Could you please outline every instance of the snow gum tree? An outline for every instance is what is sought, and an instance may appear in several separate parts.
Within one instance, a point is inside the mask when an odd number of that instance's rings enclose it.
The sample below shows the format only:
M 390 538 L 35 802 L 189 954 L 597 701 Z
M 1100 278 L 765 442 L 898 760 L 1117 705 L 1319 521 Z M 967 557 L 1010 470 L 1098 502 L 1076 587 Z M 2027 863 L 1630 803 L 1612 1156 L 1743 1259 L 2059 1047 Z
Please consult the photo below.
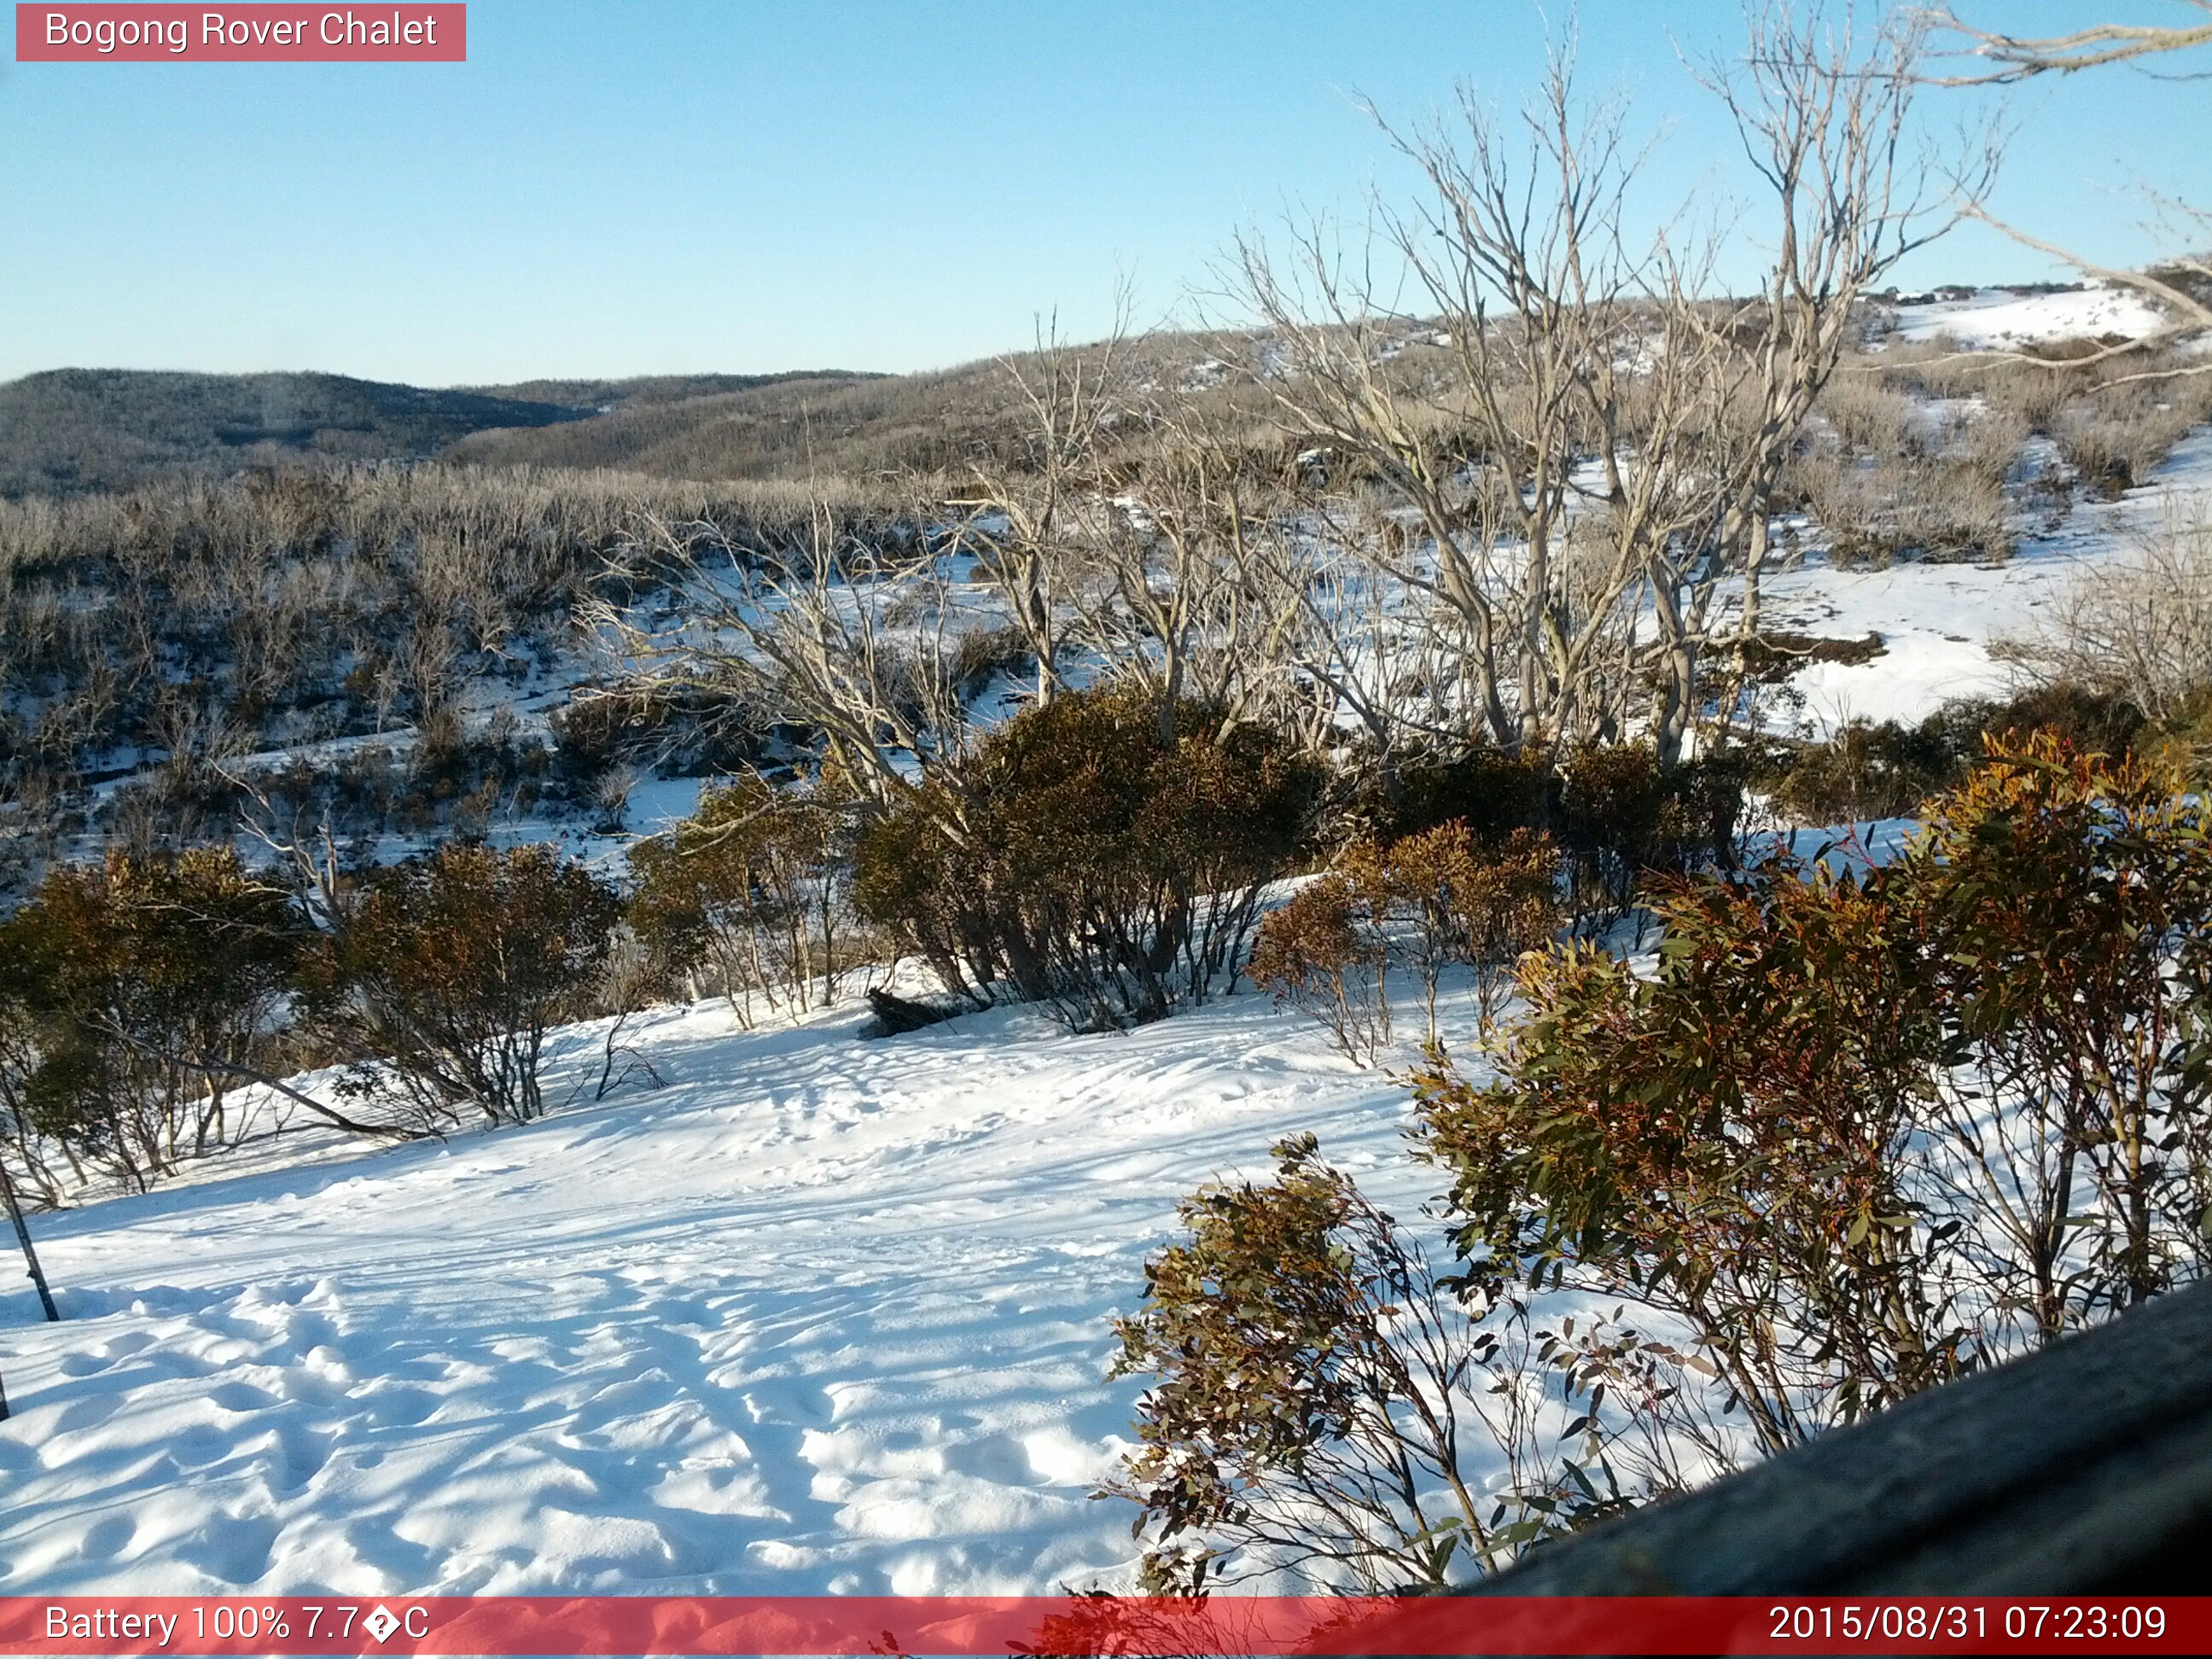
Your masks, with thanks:
M 1621 104 L 1584 99 L 1561 52 L 1538 98 L 1516 119 L 1464 93 L 1454 118 L 1388 134 L 1418 180 L 1410 206 L 1377 203 L 1367 245 L 1345 250 L 1326 224 L 1298 226 L 1284 248 L 1249 235 L 1238 243 L 1229 283 L 1235 305 L 1263 329 L 1255 374 L 1285 434 L 1325 461 L 1316 507 L 1439 645 L 1455 677 L 1449 700 L 1463 738 L 1509 746 L 1607 742 L 1640 726 L 1666 769 L 1685 757 L 1711 647 L 1757 635 L 1770 514 L 1809 414 L 1850 340 L 1855 307 L 1898 260 L 1954 222 L 1960 210 L 1936 190 L 1911 125 L 1924 27 L 1905 12 L 1868 32 L 1818 4 L 1756 8 L 1743 58 L 1710 77 L 1738 129 L 1774 254 L 1756 298 L 1724 298 L 1713 272 L 1718 239 L 1676 216 L 1658 234 L 1637 233 L 1647 195 Z M 1393 513 L 1361 513 L 1354 484 L 1382 495 Z M 1986 161 L 1952 168 L 1972 197 Z

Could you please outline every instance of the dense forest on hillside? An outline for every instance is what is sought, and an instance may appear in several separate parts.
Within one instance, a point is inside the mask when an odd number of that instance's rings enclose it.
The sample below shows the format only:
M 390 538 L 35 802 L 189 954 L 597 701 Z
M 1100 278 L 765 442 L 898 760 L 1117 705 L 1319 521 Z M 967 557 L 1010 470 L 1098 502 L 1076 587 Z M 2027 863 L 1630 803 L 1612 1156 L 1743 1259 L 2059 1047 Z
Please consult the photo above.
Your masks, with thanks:
M 428 458 L 465 434 L 487 427 L 535 427 L 580 419 L 582 411 L 568 406 L 458 391 L 438 391 L 316 374 L 234 375 L 64 368 L 0 385 L 0 496 L 125 488 L 168 473 L 225 477 L 248 466 L 305 458 L 359 460 Z

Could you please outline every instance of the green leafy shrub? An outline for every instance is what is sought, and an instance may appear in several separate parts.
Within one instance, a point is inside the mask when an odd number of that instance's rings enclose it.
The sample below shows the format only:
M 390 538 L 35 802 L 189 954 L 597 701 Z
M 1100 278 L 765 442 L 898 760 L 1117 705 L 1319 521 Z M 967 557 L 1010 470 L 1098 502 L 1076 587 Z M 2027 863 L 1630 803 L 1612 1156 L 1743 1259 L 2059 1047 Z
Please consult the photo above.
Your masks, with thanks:
M 1524 1313 L 1488 1275 L 1437 1273 L 1416 1241 L 1321 1155 L 1308 1134 L 1278 1144 L 1272 1181 L 1208 1187 L 1180 1206 L 1186 1236 L 1147 1261 L 1143 1308 L 1115 1323 L 1121 1346 L 1115 1373 L 1152 1376 L 1138 1425 L 1139 1447 L 1105 1490 L 1141 1506 L 1146 1589 L 1189 1595 L 1245 1571 L 1297 1569 L 1332 1587 L 1383 1595 L 1436 1589 L 1509 1560 L 1533 1543 L 1624 1506 L 1607 1482 L 1586 1383 L 1577 1368 L 1553 1366 L 1529 1345 Z M 1469 1484 L 1464 1464 L 1477 1439 L 1502 1456 L 1509 1474 L 1502 1490 L 1484 1492 Z M 1588 1407 L 1564 1437 L 1543 1407 Z M 1534 1397 L 1521 1388 L 1522 1368 L 1552 1370 L 1553 1379 Z
M 1158 705 L 1137 690 L 1113 687 L 1060 695 L 992 730 L 955 781 L 927 781 L 860 833 L 856 848 L 855 907 L 929 962 L 951 990 L 984 1000 L 1001 991 L 1051 1005 L 1073 1028 L 1091 1029 L 1140 1024 L 1234 984 L 1265 884 L 1289 868 L 1303 846 L 1318 791 L 1318 774 L 1276 735 L 1254 726 L 1228 726 L 1195 705 L 1179 708 L 1173 738 L 1163 736 Z
M 1557 893 L 1560 862 L 1548 836 L 1517 828 L 1497 842 L 1480 842 L 1456 820 L 1382 845 L 1362 844 L 1347 850 L 1340 865 L 1359 891 L 1368 894 L 1390 927 L 1395 954 L 1414 970 L 1425 990 L 1429 1042 L 1437 1038 L 1437 1003 L 1441 975 L 1449 964 L 1471 969 L 1479 1015 L 1486 1026 L 1495 1014 L 1519 954 L 1549 941 L 1561 922 Z
M 1441 1067 L 1423 1085 L 1429 1151 L 1455 1176 L 1450 1199 L 1469 1257 L 1518 1278 L 1620 1296 L 1685 1327 L 1766 1450 L 2133 1304 L 2204 1267 L 2212 1180 L 2206 1089 L 2212 1082 L 2212 852 L 2205 807 L 2167 773 L 2079 754 L 2048 734 L 1992 746 L 1988 763 L 1930 805 L 1928 830 L 1895 863 L 1855 876 L 1774 855 L 1735 881 L 1711 878 L 1677 887 L 1658 901 L 1666 930 L 1658 973 L 1648 980 L 1587 947 L 1534 960 L 1522 981 L 1533 1012 L 1501 1052 L 1499 1080 L 1478 1088 Z
M 367 1096 L 396 1086 L 426 1126 L 451 1123 L 459 1105 L 472 1104 L 492 1123 L 527 1121 L 544 1111 L 539 1066 L 548 1029 L 580 1012 L 609 952 L 619 907 L 614 893 L 588 871 L 538 845 L 503 850 L 450 844 L 416 861 L 372 872 L 336 895 L 330 931 L 306 969 L 306 1015 L 324 1042 L 354 1061 L 350 1087 Z
M 1247 969 L 1255 987 L 1274 997 L 1278 1006 L 1291 1007 L 1323 1024 L 1339 1050 L 1357 1063 L 1370 1064 L 1391 1036 L 1388 989 L 1388 944 L 1370 890 L 1340 873 L 1330 873 L 1316 879 L 1264 918 L 1258 929 Z
M 1183 1206 L 1186 1236 L 1148 1262 L 1144 1305 L 1118 1324 L 1122 1367 L 1158 1379 L 1139 1408 L 1139 1447 L 1112 1489 L 1141 1505 L 1151 1584 L 1188 1593 L 1241 1565 L 1370 1589 L 1428 1589 L 1554 1532 L 1701 1480 L 2125 1309 L 2212 1267 L 2212 813 L 2170 770 L 2087 755 L 2045 733 L 1990 743 L 1984 765 L 1929 804 L 1926 831 L 1892 865 L 1853 872 L 1774 854 L 1747 870 L 1674 878 L 1650 895 L 1665 929 L 1656 971 L 1645 974 L 1583 940 L 1523 959 L 1528 1016 L 1493 1048 L 1494 1078 L 1476 1082 L 1437 1054 L 1419 1082 L 1422 1154 L 1450 1181 L 1439 1217 L 1452 1226 L 1460 1272 L 1431 1273 L 1416 1242 L 1301 1140 L 1280 1146 L 1272 1182 L 1205 1188 Z M 1497 1500 L 1467 1501 L 1479 1430 L 1505 1458 Z
M 287 891 L 248 872 L 228 848 L 202 848 L 175 855 L 112 853 L 102 865 L 58 866 L 0 931 L 0 1024 L 9 1027 L 12 1064 L 0 1060 L 0 1085 L 29 1174 L 37 1139 L 51 1139 L 78 1170 L 95 1169 L 142 1188 L 185 1158 L 229 1145 L 244 1127 L 232 1109 L 236 1088 L 270 1048 L 303 932 Z
M 696 813 L 668 834 L 639 843 L 631 852 L 630 923 L 663 979 L 696 988 L 702 975 L 725 995 L 741 1020 L 750 1025 L 752 997 L 797 1015 L 834 1000 L 853 945 L 847 889 L 850 872 L 842 846 L 847 802 L 822 783 L 779 785 L 755 772 L 705 793 Z

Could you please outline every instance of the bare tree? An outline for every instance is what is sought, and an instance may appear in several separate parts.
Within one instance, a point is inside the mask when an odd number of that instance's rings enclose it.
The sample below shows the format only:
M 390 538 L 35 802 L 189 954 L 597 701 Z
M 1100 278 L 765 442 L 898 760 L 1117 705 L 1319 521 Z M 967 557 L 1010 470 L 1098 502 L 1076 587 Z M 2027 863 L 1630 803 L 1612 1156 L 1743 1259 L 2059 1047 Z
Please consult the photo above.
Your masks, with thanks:
M 631 599 L 597 598 L 584 609 L 586 623 L 629 665 L 620 695 L 704 698 L 720 712 L 712 718 L 759 726 L 781 720 L 811 732 L 853 786 L 872 800 L 924 799 L 920 781 L 930 767 L 958 756 L 968 741 L 968 718 L 952 662 L 960 618 L 939 567 L 947 542 L 929 534 L 926 508 L 915 508 L 909 546 L 869 546 L 840 529 L 827 505 L 817 505 L 807 544 L 766 554 L 738 548 L 711 526 L 644 519 L 637 538 L 613 561 L 614 585 Z
M 1238 240 L 1231 281 L 1236 298 L 1261 320 L 1280 370 L 1263 378 L 1285 431 L 1351 471 L 1373 477 L 1413 514 L 1421 533 L 1368 539 L 1381 573 L 1455 635 L 1465 730 L 1501 744 L 1542 742 L 1577 732 L 1613 712 L 1583 708 L 1584 670 L 1619 602 L 1640 576 L 1637 527 L 1626 529 L 1581 606 L 1567 578 L 1569 523 L 1594 489 L 1583 467 L 1607 442 L 1600 429 L 1621 410 L 1620 384 L 1639 363 L 1647 265 L 1621 242 L 1622 207 L 1633 172 L 1617 106 L 1586 111 L 1574 96 L 1571 61 L 1555 58 L 1541 97 L 1516 125 L 1501 121 L 1464 93 L 1455 125 L 1386 133 L 1425 179 L 1420 203 L 1403 213 L 1380 207 L 1359 265 L 1349 269 L 1326 225 L 1297 228 L 1287 258 L 1253 235 Z M 1375 270 L 1378 256 L 1406 273 L 1387 289 Z
M 1737 64 L 1712 64 L 1703 76 L 1729 112 L 1748 162 L 1768 191 L 1774 253 L 1759 299 L 1718 311 L 1715 327 L 1733 343 L 1737 403 L 1722 543 L 1730 564 L 1742 572 L 1741 638 L 1757 638 L 1774 494 L 1808 414 L 1841 361 L 1858 303 L 1903 258 L 1943 233 L 1977 203 L 1994 167 L 1994 148 L 1985 142 L 1959 173 L 1963 204 L 1934 188 L 1929 157 L 1913 145 L 1911 118 L 1929 24 L 1914 13 L 1892 13 L 1865 32 L 1847 12 L 1838 22 L 1820 5 L 1765 4 L 1748 13 L 1747 49 Z
M 1226 432 L 1190 410 L 1157 402 L 1143 412 L 1146 441 L 1123 462 L 1126 482 L 1091 512 L 1085 541 L 1074 552 L 1083 577 L 1072 588 L 1079 638 L 1102 659 L 1152 690 L 1164 743 L 1176 738 L 1179 708 L 1187 699 L 1214 712 L 1218 736 L 1280 696 L 1302 599 L 1275 558 L 1289 503 L 1254 471 L 1250 459 Z
M 1620 732 L 1640 683 L 1658 686 L 1649 722 L 1668 764 L 1680 753 L 1692 710 L 1709 598 L 1724 568 L 1715 539 L 1729 459 L 1714 443 L 1729 409 L 1723 367 L 1735 337 L 1705 314 L 1710 252 L 1658 237 L 1641 249 L 1624 239 L 1637 170 L 1618 105 L 1583 105 L 1565 54 L 1555 58 L 1540 99 L 1515 127 L 1463 94 L 1456 123 L 1390 135 L 1425 185 L 1418 206 L 1401 214 L 1378 208 L 1376 243 L 1411 285 L 1410 307 L 1382 291 L 1369 263 L 1350 274 L 1320 227 L 1298 232 L 1287 263 L 1253 237 L 1237 245 L 1237 294 L 1263 322 L 1286 368 L 1267 382 L 1285 428 L 1379 482 L 1419 526 L 1361 538 L 1382 577 L 1454 635 L 1462 732 L 1503 744 L 1570 743 Z
M 1036 662 L 1036 697 L 1047 702 L 1063 684 L 1061 654 L 1070 623 L 1071 550 L 1077 543 L 1097 541 L 1106 482 L 1104 453 L 1127 403 L 1133 299 L 1126 285 L 1116 291 L 1112 326 L 1106 339 L 1092 346 L 1073 345 L 1059 333 L 1056 318 L 1039 324 L 1036 349 L 1026 359 L 1009 357 L 1003 365 L 1020 422 L 1012 456 L 975 463 L 970 492 L 951 504 L 969 513 L 968 540 L 979 550 L 977 573 L 999 594 L 1012 625 Z
M 1405 753 L 1430 746 L 1449 747 L 1466 734 L 1455 709 L 1462 660 L 1450 630 L 1434 627 L 1416 596 L 1390 577 L 1391 558 L 1374 544 L 1401 548 L 1407 534 L 1406 522 L 1376 503 L 1354 501 L 1348 511 L 1322 514 L 1315 523 L 1285 521 L 1247 544 L 1267 562 L 1267 581 L 1297 605 L 1279 710 L 1310 755 L 1320 757 L 1349 739 L 1364 747 L 1387 794 L 1396 796 Z
M 1824 9 L 1772 4 L 1753 12 L 1743 61 L 1708 71 L 1776 210 L 1772 263 L 1756 297 L 1715 300 L 1713 241 L 1674 225 L 1632 246 L 1638 169 L 1618 105 L 1586 106 L 1575 93 L 1570 54 L 1556 55 L 1540 98 L 1516 126 L 1463 94 L 1455 123 L 1389 135 L 1425 185 L 1412 210 L 1380 208 L 1361 261 L 1347 263 L 1322 225 L 1296 230 L 1287 258 L 1249 235 L 1236 248 L 1232 293 L 1261 323 L 1280 371 L 1263 377 L 1285 428 L 1380 484 L 1419 521 L 1419 535 L 1369 538 L 1382 574 L 1456 635 L 1464 729 L 1500 744 L 1608 738 L 1640 717 L 1668 766 L 1684 751 L 1711 643 L 1755 635 L 1774 496 L 1808 416 L 1849 342 L 1856 302 L 1898 260 L 1955 222 L 1960 209 L 1930 187 L 1911 118 L 1924 25 L 1895 18 L 1865 32 Z M 1736 576 L 1745 596 L 1733 627 L 1717 611 Z M 1959 174 L 1984 176 L 1987 149 Z

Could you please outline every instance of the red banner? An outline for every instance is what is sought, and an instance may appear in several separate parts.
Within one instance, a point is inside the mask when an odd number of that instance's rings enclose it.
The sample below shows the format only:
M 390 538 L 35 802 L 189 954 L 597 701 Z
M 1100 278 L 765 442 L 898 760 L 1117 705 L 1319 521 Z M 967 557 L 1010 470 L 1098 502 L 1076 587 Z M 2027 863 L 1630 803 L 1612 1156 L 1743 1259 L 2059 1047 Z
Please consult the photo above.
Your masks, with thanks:
M 273 1598 L 0 1598 L 0 1655 L 330 1656 L 375 1654 L 459 1656 L 652 1655 L 932 1656 L 1080 1655 L 1156 1656 L 1438 1655 L 2201 1654 L 2212 1651 L 2212 1598 L 1297 1598 L 1221 1595 L 1200 1602 L 1133 1597 L 785 1597 Z
M 17 3 L 15 56 L 19 62 L 464 62 L 466 57 L 466 7 L 465 3 L 339 4 Z

